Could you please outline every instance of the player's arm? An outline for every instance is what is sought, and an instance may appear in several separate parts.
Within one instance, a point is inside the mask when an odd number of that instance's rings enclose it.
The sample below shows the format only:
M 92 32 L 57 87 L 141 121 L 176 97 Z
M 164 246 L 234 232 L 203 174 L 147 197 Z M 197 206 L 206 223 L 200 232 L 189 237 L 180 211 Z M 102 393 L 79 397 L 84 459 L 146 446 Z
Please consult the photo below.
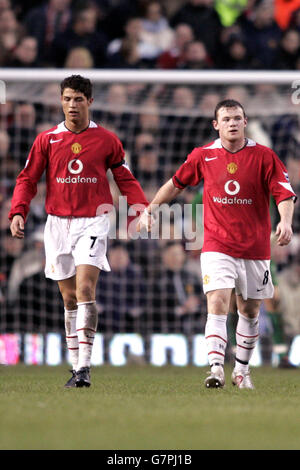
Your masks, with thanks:
M 173 181 L 174 180 L 170 179 L 158 190 L 152 201 L 149 205 L 147 209 L 149 213 L 154 213 L 155 211 L 161 204 L 170 202 L 171 201 L 177 197 L 177 195 L 183 190 L 174 186 Z
M 141 217 L 136 230 L 140 230 L 144 227 L 149 231 L 150 231 L 155 211 L 161 204 L 170 202 L 177 197 L 179 193 L 183 191 L 188 186 L 195 186 L 199 183 L 202 176 L 198 166 L 198 150 L 194 149 L 192 153 L 188 155 L 187 159 L 178 169 L 171 179 L 166 182 L 158 191 L 149 206 L 145 210 Z
M 143 228 L 150 230 L 151 228 L 152 218 L 155 214 L 155 212 L 159 207 L 162 203 L 167 203 L 175 199 L 182 190 L 174 186 L 172 179 L 168 180 L 157 192 L 153 199 L 149 205 L 145 210 L 141 216 L 137 226 L 137 231 L 139 231 Z
M 112 152 L 108 158 L 107 166 L 112 172 L 115 181 L 122 195 L 126 197 L 129 206 L 136 206 L 137 211 L 141 212 L 149 203 L 139 183 L 132 173 L 125 159 L 125 153 L 121 142 L 114 134 L 112 141 Z
M 294 210 L 294 202 L 293 198 L 289 198 L 280 202 L 278 205 L 278 209 L 280 216 L 280 221 L 277 226 L 276 232 L 277 240 L 278 245 L 283 246 L 288 245 L 290 242 L 293 234 L 292 227 L 292 222 Z
M 9 219 L 11 223 L 10 229 L 13 236 L 19 238 L 24 238 L 24 227 L 29 209 L 30 203 L 36 194 L 37 190 L 37 184 L 47 164 L 47 158 L 43 149 L 40 137 L 38 136 L 31 149 L 26 165 L 17 178 L 11 203 L 11 208 L 9 214 Z

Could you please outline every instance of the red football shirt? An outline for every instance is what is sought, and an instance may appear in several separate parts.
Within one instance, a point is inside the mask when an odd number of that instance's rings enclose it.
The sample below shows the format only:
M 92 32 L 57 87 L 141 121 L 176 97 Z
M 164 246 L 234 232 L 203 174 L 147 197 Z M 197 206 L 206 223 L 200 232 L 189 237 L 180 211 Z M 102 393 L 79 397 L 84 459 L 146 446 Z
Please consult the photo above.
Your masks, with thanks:
M 32 147 L 25 167 L 17 178 L 16 186 L 14 191 L 9 218 L 16 214 L 21 214 L 25 220 L 29 210 L 29 205 L 37 190 L 37 184 L 45 169 L 47 186 L 45 207 L 48 214 L 60 216 L 81 217 L 92 217 L 108 211 L 113 202 L 107 177 L 107 172 L 110 168 L 115 180 L 122 194 L 127 197 L 128 205 L 139 204 L 144 207 L 149 204 L 139 184 L 126 165 L 122 144 L 115 134 L 90 121 L 88 128 L 79 133 L 74 133 L 67 129 L 63 122 L 51 129 L 40 133 L 35 140 Z
M 195 148 L 173 177 L 173 184 L 181 190 L 187 186 L 195 186 L 204 179 L 203 205 L 204 209 L 204 240 L 202 252 L 212 251 L 224 253 L 237 258 L 252 259 L 270 259 L 270 238 L 271 226 L 269 206 L 271 193 L 277 204 L 282 201 L 296 196 L 289 182 L 287 172 L 283 164 L 272 150 L 247 138 L 244 148 L 235 153 L 231 153 L 222 147 L 221 140 L 217 140 L 204 147 Z

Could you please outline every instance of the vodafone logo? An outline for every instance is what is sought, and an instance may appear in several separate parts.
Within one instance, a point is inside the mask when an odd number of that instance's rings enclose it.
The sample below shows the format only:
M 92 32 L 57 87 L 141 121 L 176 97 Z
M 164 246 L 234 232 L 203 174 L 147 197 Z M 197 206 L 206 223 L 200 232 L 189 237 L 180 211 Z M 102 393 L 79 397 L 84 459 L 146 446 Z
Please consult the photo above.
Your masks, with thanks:
M 68 169 L 71 174 L 79 174 L 83 170 L 83 166 L 82 162 L 78 159 L 72 159 L 68 164 Z
M 228 180 L 230 181 L 227 181 L 224 187 L 226 193 L 230 195 L 235 195 L 239 193 L 240 189 L 240 185 L 237 181 L 233 180 Z
M 83 163 L 78 159 L 72 159 L 68 164 L 68 170 L 71 174 L 75 175 L 79 175 L 78 176 L 70 176 L 70 175 L 65 178 L 63 177 L 56 177 L 57 184 L 58 183 L 62 184 L 87 183 L 92 183 L 96 184 L 98 181 L 97 177 L 86 177 L 80 176 L 79 173 L 81 173 L 83 169 Z
M 235 180 L 229 180 L 225 183 L 224 188 L 225 192 L 231 197 L 226 196 L 222 197 L 218 196 L 212 196 L 213 202 L 216 203 L 224 205 L 251 205 L 253 202 L 251 198 L 244 198 L 236 197 L 236 196 L 240 191 L 241 188 L 239 183 Z

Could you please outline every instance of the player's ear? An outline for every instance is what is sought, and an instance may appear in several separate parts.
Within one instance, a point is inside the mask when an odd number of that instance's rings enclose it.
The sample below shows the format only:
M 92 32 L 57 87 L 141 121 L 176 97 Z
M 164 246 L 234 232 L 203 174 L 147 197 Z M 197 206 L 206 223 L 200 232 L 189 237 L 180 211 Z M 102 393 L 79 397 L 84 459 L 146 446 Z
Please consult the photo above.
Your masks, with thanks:
M 219 126 L 217 120 L 213 119 L 215 120 L 212 120 L 212 124 L 215 130 L 219 130 Z
M 88 103 L 89 106 L 93 103 L 94 99 L 95 98 L 90 97 L 92 98 L 89 98 Z

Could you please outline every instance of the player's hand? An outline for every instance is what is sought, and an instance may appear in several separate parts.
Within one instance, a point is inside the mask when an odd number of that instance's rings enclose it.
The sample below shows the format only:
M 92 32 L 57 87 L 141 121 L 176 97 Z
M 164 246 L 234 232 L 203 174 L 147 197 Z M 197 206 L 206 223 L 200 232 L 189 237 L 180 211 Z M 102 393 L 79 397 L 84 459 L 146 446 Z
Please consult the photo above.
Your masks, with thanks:
M 149 232 L 150 232 L 154 221 L 154 219 L 153 215 L 149 213 L 147 209 L 145 209 L 141 215 L 136 228 L 137 232 L 139 232 L 144 228 Z
M 13 237 L 19 238 L 22 239 L 24 238 L 24 220 L 22 216 L 20 215 L 15 215 L 12 220 L 10 227 L 11 232 Z
M 289 244 L 292 238 L 293 232 L 290 224 L 285 223 L 281 221 L 281 222 L 278 223 L 276 231 L 277 240 L 277 244 L 280 246 L 285 246 Z

